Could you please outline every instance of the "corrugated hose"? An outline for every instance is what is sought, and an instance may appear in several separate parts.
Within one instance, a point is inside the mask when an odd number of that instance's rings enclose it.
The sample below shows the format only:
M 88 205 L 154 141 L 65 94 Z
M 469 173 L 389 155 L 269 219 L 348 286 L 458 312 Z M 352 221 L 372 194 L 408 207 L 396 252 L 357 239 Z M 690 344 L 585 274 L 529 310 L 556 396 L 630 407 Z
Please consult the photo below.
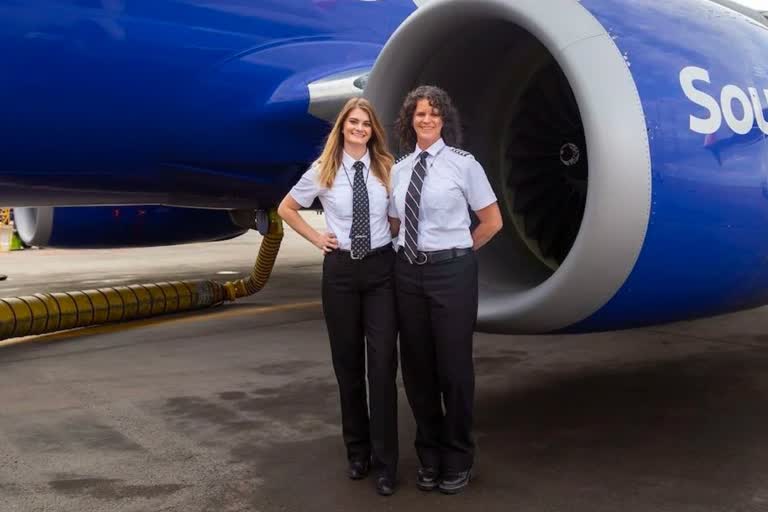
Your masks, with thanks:
M 270 210 L 268 217 L 269 227 L 263 238 L 254 268 L 247 278 L 225 283 L 207 280 L 177 281 L 114 287 L 80 291 L 53 293 L 42 293 L 26 296 L 0 299 L 0 340 L 25 336 L 36 335 L 112 322 L 121 322 L 167 314 L 206 308 L 251 295 L 261 290 L 269 280 L 283 237 L 283 224 L 275 210 Z

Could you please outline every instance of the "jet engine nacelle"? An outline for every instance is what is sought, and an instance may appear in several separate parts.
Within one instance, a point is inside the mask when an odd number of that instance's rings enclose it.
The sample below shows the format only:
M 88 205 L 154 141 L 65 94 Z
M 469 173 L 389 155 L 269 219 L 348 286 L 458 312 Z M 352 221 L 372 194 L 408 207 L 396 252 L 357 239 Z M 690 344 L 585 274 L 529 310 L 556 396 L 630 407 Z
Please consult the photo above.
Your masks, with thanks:
M 14 208 L 14 221 L 18 234 L 24 243 L 31 246 L 65 248 L 111 248 L 167 245 L 224 240 L 244 234 L 248 229 L 237 224 L 228 211 L 158 206 L 106 206 L 102 207 L 56 207 Z
M 420 84 L 436 84 L 449 91 L 462 116 L 467 149 L 482 163 L 494 187 L 505 219 L 505 230 L 481 253 L 479 328 L 494 332 L 532 332 L 608 330 L 706 316 L 768 303 L 768 146 L 759 126 L 767 98 L 753 96 L 768 86 L 768 30 L 759 20 L 706 0 L 633 1 L 613 0 L 436 0 L 421 7 L 396 31 L 377 60 L 365 92 L 391 127 L 406 91 Z M 695 128 L 718 114 L 726 120 L 704 130 Z M 711 134 L 718 130 L 716 152 Z

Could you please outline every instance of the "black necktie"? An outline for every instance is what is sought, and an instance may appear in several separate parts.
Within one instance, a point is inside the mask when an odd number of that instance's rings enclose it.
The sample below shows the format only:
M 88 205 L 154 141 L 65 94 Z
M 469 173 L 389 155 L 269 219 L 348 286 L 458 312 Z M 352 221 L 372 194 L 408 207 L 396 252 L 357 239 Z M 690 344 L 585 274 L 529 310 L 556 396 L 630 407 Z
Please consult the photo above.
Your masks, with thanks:
M 419 261 L 418 248 L 418 230 L 421 193 L 427 169 L 426 164 L 428 154 L 426 151 L 419 154 L 419 159 L 414 167 L 405 200 L 405 242 L 404 247 L 406 255 L 412 263 Z
M 367 192 L 366 181 L 363 174 L 364 164 L 358 160 L 352 165 L 355 172 L 353 184 L 353 220 L 350 234 L 351 244 L 351 256 L 355 259 L 361 259 L 370 251 L 371 247 L 369 203 L 368 190 Z

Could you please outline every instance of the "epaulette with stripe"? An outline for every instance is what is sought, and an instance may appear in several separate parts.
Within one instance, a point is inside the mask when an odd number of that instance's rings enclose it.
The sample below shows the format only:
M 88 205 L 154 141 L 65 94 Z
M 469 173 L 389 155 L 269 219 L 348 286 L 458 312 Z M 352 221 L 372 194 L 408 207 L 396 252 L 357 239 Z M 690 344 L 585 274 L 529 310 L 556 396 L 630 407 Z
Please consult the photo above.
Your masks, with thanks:
M 455 153 L 461 156 L 466 157 L 470 157 L 474 158 L 472 154 L 466 151 L 453 147 L 449 147 L 450 150 Z
M 395 161 L 395 164 L 399 163 L 407 158 L 413 154 L 412 152 L 410 153 L 408 153 L 401 156 Z

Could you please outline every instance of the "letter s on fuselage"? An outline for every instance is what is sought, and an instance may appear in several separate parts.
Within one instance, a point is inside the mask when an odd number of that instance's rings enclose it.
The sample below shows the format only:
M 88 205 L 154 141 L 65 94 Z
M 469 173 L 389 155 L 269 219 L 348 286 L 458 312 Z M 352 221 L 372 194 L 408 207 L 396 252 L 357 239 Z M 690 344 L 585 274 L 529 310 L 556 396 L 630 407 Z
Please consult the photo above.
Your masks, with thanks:
M 687 98 L 708 111 L 710 116 L 703 118 L 690 115 L 690 129 L 697 133 L 708 135 L 717 132 L 724 120 L 734 133 L 743 135 L 751 132 L 756 120 L 758 126 L 762 132 L 768 135 L 768 122 L 766 121 L 761 99 L 757 89 L 753 87 L 748 88 L 749 95 L 740 87 L 730 84 L 724 86 L 721 91 L 719 104 L 716 99 L 695 87 L 694 82 L 701 81 L 710 84 L 710 76 L 707 70 L 692 65 L 681 70 L 679 77 L 681 87 Z M 734 102 L 741 103 L 742 110 L 740 117 L 733 109 Z M 768 105 L 768 90 L 763 89 L 763 95 Z

